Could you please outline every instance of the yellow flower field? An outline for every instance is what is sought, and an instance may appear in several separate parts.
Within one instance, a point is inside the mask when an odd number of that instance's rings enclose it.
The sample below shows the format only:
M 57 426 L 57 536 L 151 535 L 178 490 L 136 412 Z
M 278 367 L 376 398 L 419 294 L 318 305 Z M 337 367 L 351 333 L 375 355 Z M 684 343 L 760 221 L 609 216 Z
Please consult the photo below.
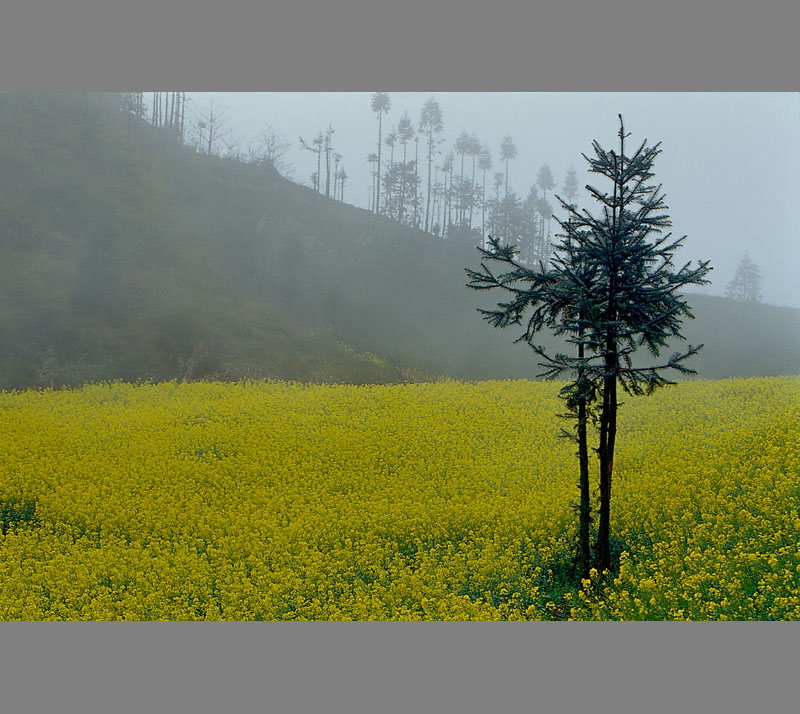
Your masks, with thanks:
M 0 542 L 0 619 L 553 619 L 800 619 L 800 378 L 684 382 L 647 398 L 628 398 L 621 409 L 612 503 L 612 532 L 621 568 L 604 588 L 571 589 L 563 585 L 576 530 L 577 468 L 573 444 L 556 436 L 563 425 L 557 384 L 521 381 L 363 386 L 300 385 L 287 383 L 94 385 L 78 390 L 0 393 L 0 503 L 4 527 Z

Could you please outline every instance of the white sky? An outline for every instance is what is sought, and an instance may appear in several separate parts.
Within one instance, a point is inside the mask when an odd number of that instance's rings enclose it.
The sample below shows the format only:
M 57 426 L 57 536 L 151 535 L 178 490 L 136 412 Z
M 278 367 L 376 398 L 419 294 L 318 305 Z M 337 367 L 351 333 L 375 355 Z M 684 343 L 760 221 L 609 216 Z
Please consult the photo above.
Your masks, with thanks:
M 649 145 L 661 141 L 662 152 L 655 164 L 656 181 L 664 185 L 675 235 L 688 235 L 683 250 L 678 253 L 677 262 L 709 258 L 715 269 L 704 292 L 721 295 L 746 250 L 761 269 L 763 300 L 771 304 L 800 307 L 800 235 L 791 214 L 800 193 L 800 94 L 790 93 L 390 93 L 391 111 L 383 117 L 384 134 L 407 111 L 416 127 L 424 101 L 432 94 L 439 102 L 444 115 L 443 151 L 449 151 L 462 128 L 490 145 L 496 170 L 500 170 L 499 147 L 504 135 L 511 135 L 519 154 L 510 164 L 510 184 L 518 194 L 525 196 L 542 164 L 549 163 L 560 191 L 566 171 L 572 166 L 579 171 L 581 183 L 603 183 L 583 172 L 586 163 L 581 154 L 592 155 L 592 139 L 609 149 L 616 145 L 617 113 L 623 115 L 631 147 L 647 138 Z M 227 120 L 243 147 L 268 124 L 293 144 L 286 158 L 294 167 L 292 180 L 308 185 L 316 164 L 315 156 L 300 147 L 299 136 L 309 141 L 330 124 L 334 127 L 333 149 L 343 156 L 342 165 L 348 175 L 344 200 L 360 207 L 367 207 L 371 172 L 366 156 L 377 149 L 377 118 L 370 108 L 372 93 L 193 93 L 189 96 L 200 110 L 211 100 L 228 108 Z M 593 211 L 595 206 L 577 199 Z

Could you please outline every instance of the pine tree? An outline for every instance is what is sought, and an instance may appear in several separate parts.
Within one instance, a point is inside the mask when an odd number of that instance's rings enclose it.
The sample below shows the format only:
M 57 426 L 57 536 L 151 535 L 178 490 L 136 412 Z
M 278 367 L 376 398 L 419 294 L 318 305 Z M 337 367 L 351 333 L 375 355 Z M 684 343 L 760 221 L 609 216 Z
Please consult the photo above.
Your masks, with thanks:
M 553 178 L 551 170 L 548 164 L 544 164 L 540 169 L 537 175 L 537 185 L 541 188 L 543 193 L 539 209 L 541 220 L 541 235 L 545 236 L 545 240 L 549 240 L 549 228 L 552 209 L 547 199 L 547 192 L 555 188 L 555 182 Z
M 629 394 L 648 394 L 671 382 L 663 372 L 693 373 L 683 363 L 703 346 L 691 347 L 654 366 L 634 366 L 632 358 L 637 349 L 645 345 L 655 358 L 670 340 L 683 338 L 680 332 L 683 317 L 693 318 L 690 308 L 678 291 L 686 286 L 708 283 L 709 261 L 674 269 L 673 256 L 686 237 L 675 240 L 663 230 L 671 226 L 661 187 L 648 184 L 660 144 L 648 148 L 645 141 L 632 155 L 626 155 L 624 123 L 620 115 L 619 152 L 605 150 L 594 141 L 595 157 L 584 156 L 593 172 L 612 182 L 608 192 L 587 185 L 588 193 L 603 206 L 599 218 L 557 197 L 568 217 L 557 220 L 563 232 L 548 267 L 528 268 L 517 260 L 514 246 L 492 241 L 489 250 L 480 250 L 484 258 L 509 266 L 508 272 L 495 276 L 483 262 L 479 271 L 467 270 L 472 289 L 498 288 L 511 293 L 510 301 L 498 304 L 498 310 L 480 311 L 493 326 L 521 325 L 523 314 L 532 311 L 520 340 L 528 343 L 539 357 L 543 378 L 572 378 L 560 392 L 578 425 L 581 496 L 579 529 L 581 570 L 586 573 L 586 482 L 583 459 L 589 455 L 579 431 L 588 427 L 590 411 L 597 416 L 600 501 L 594 567 L 602 574 L 611 567 L 610 524 L 611 489 L 617 429 L 617 385 Z M 578 355 L 550 354 L 534 340 L 543 327 L 549 327 L 575 345 Z
M 442 168 L 444 176 L 443 199 L 442 238 L 449 237 L 452 220 L 452 213 L 453 191 L 452 186 L 453 182 L 454 160 L 454 155 L 452 151 L 446 154 L 443 161 Z
M 334 132 L 333 126 L 329 124 L 325 134 L 324 147 L 324 151 L 326 159 L 326 171 L 325 194 L 326 198 L 330 198 L 330 180 L 331 176 L 330 161 L 331 155 L 333 151 L 332 146 L 332 136 Z
M 567 203 L 573 204 L 578 194 L 578 190 L 577 171 L 572 166 L 567 172 L 563 188 L 564 193 Z
M 509 161 L 517 156 L 517 150 L 511 137 L 507 135 L 503 140 L 500 148 L 501 158 L 505 163 L 505 184 L 506 194 L 509 192 Z
M 423 107 L 419 125 L 420 132 L 426 135 L 428 173 L 427 182 L 426 208 L 424 230 L 428 233 L 431 208 L 431 193 L 432 189 L 431 178 L 433 155 L 439 140 L 438 135 L 443 131 L 443 118 L 440 106 L 434 97 L 429 97 Z
M 383 213 L 396 219 L 397 215 L 396 207 L 394 206 L 396 190 L 397 176 L 394 159 L 394 149 L 398 139 L 398 135 L 395 127 L 394 126 L 384 139 L 384 143 L 390 147 L 390 158 L 389 167 L 382 178 L 384 186 L 384 198 Z
M 312 176 L 312 186 L 316 192 L 321 192 L 321 157 L 323 152 L 325 152 L 325 135 L 321 132 L 308 144 L 301 136 L 299 139 L 301 147 L 317 155 L 317 170 Z
M 389 112 L 391 105 L 391 100 L 388 94 L 381 92 L 375 92 L 372 96 L 371 105 L 372 111 L 378 114 L 378 138 L 377 145 L 378 149 L 377 154 L 377 175 L 374 210 L 376 213 L 380 212 L 380 205 L 381 165 L 382 127 L 382 115 Z
M 481 236 L 483 241 L 486 235 L 486 172 L 493 168 L 492 157 L 488 147 L 485 143 L 481 149 L 478 165 L 482 172 L 482 196 L 481 201 L 482 213 Z
M 726 297 L 745 302 L 761 302 L 761 272 L 757 265 L 752 261 L 747 253 L 745 253 L 737 268 L 734 277 L 728 284 L 725 292 Z
M 404 222 L 406 205 L 409 195 L 407 189 L 410 183 L 409 177 L 410 169 L 407 159 L 407 146 L 409 142 L 414 136 L 415 132 L 414 127 L 407 112 L 405 112 L 398 123 L 397 134 L 397 138 L 403 148 L 403 158 L 399 177 L 400 183 L 400 188 L 398 218 L 399 222 Z
M 283 135 L 278 132 L 271 126 L 266 126 L 251 143 L 248 153 L 250 162 L 261 165 L 266 164 L 270 165 L 284 177 L 288 177 L 292 170 L 292 165 L 285 161 L 285 156 L 292 146 L 291 142 Z
M 370 153 L 367 157 L 368 162 L 373 166 L 371 174 L 371 182 L 369 192 L 369 205 L 374 210 L 375 203 L 377 195 L 377 170 L 378 156 L 374 153 Z

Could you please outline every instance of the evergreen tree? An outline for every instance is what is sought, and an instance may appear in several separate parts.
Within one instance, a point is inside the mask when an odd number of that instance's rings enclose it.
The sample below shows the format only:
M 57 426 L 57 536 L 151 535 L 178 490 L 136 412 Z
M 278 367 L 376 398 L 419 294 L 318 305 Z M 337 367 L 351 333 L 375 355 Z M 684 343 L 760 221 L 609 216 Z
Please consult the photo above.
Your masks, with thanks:
M 377 154 L 377 175 L 374 210 L 377 214 L 380 211 L 381 164 L 382 126 L 382 117 L 384 113 L 388 113 L 391 107 L 391 100 L 388 94 L 381 92 L 375 92 L 372 96 L 371 105 L 372 111 L 378 114 L 378 138 L 377 145 L 378 149 Z
M 321 132 L 308 144 L 301 136 L 299 139 L 301 147 L 317 155 L 317 170 L 312 176 L 312 186 L 316 192 L 321 192 L 321 157 L 323 152 L 325 152 L 325 135 Z
M 467 183 L 464 176 L 464 165 L 465 157 L 470 153 L 472 139 L 463 128 L 462 131 L 457 138 L 455 144 L 455 153 L 461 158 L 460 165 L 460 173 L 457 188 L 457 199 L 456 224 L 460 227 L 464 225 L 465 219 L 465 215 Z
M 443 198 L 442 238 L 448 237 L 452 223 L 453 182 L 454 160 L 454 155 L 452 151 L 446 154 L 443 161 L 442 170 L 444 175 Z
M 728 283 L 725 295 L 730 298 L 745 302 L 760 302 L 761 298 L 761 275 L 760 270 L 756 264 L 752 261 L 747 253 L 745 253 L 737 268 L 733 279 Z
M 434 151 L 440 140 L 438 136 L 443 130 L 443 118 L 440 106 L 434 97 L 430 96 L 423 107 L 419 125 L 420 132 L 426 134 L 427 156 L 427 186 L 426 207 L 424 228 L 425 232 L 429 232 L 429 222 L 431 210 L 431 193 L 432 189 L 431 180 L 432 164 Z
M 547 192 L 555 189 L 555 182 L 553 178 L 551 170 L 548 164 L 544 164 L 540 169 L 537 175 L 537 185 L 541 188 L 543 193 L 539 209 L 541 224 L 541 234 L 545 236 L 545 240 L 549 239 L 549 227 L 552 214 L 552 208 L 547 200 Z
M 330 163 L 331 153 L 333 152 L 332 145 L 332 135 L 335 131 L 330 123 L 325 133 L 324 151 L 326 158 L 326 171 L 325 194 L 326 198 L 330 198 L 330 180 L 331 176 Z
M 398 135 L 395 126 L 384 139 L 384 143 L 391 148 L 389 167 L 384 175 L 382 179 L 384 186 L 384 202 L 383 213 L 393 218 L 397 217 L 396 207 L 394 205 L 395 191 L 397 180 L 397 172 L 395 168 L 394 157 L 394 149 L 398 139 Z
M 655 358 L 671 339 L 683 339 L 680 330 L 683 317 L 693 318 L 690 308 L 678 291 L 686 286 L 707 283 L 708 261 L 675 270 L 672 257 L 686 237 L 675 240 L 663 230 L 671 226 L 661 187 L 648 184 L 660 144 L 648 148 L 645 141 L 632 155 L 625 154 L 625 127 L 620 115 L 619 152 L 605 150 L 593 141 L 595 157 L 586 157 L 591 172 L 606 178 L 613 186 L 607 191 L 588 186 L 589 194 L 603 206 L 599 218 L 558 198 L 568 217 L 559 221 L 563 237 L 547 267 L 527 268 L 518 261 L 514 246 L 492 241 L 489 250 L 479 249 L 485 258 L 509 266 L 507 273 L 496 276 L 483 263 L 479 271 L 468 270 L 469 286 L 476 289 L 500 288 L 511 293 L 511 299 L 482 314 L 493 326 L 521 325 L 523 314 L 532 311 L 520 340 L 528 343 L 539 357 L 545 378 L 573 378 L 560 392 L 580 428 L 586 428 L 591 404 L 597 416 L 600 501 L 594 566 L 602 574 L 611 567 L 610 508 L 618 406 L 617 385 L 629 394 L 647 394 L 671 382 L 664 374 L 665 370 L 692 373 L 682 362 L 698 352 L 702 345 L 675 353 L 662 364 L 635 367 L 631 358 L 638 348 L 645 345 Z M 533 340 L 546 325 L 564 336 L 577 348 L 577 356 L 551 355 Z M 585 475 L 581 466 L 581 538 L 585 538 Z M 588 458 L 588 450 L 579 444 L 579 459 Z M 581 540 L 579 552 L 586 556 L 586 542 Z M 580 568 L 586 573 L 585 559 Z
M 535 183 L 530 189 L 528 195 L 522 204 L 523 222 L 524 226 L 523 239 L 519 246 L 520 260 L 527 265 L 532 266 L 538 265 L 540 261 L 546 260 L 546 252 L 543 245 L 543 237 L 540 230 L 540 220 L 541 198 L 538 191 L 538 187 Z
M 567 172 L 563 188 L 564 196 L 568 204 L 573 204 L 577 197 L 579 188 L 578 189 L 577 172 L 573 167 L 571 167 Z
M 483 241 L 486 235 L 486 172 L 493 168 L 492 157 L 488 147 L 485 143 L 481 149 L 478 166 L 482 173 L 482 194 L 481 201 L 482 213 L 481 236 Z
M 408 175 L 410 172 L 410 167 L 407 160 L 407 146 L 415 134 L 414 127 L 406 111 L 398 122 L 397 137 L 403 149 L 403 159 L 400 174 L 400 189 L 398 219 L 402 224 L 404 220 L 406 205 L 408 199 L 410 195 L 407 190 L 411 182 Z
M 510 189 L 509 184 L 509 161 L 517 156 L 517 150 L 510 136 L 506 135 L 501 144 L 501 158 L 505 163 L 505 202 L 510 206 L 508 199 Z M 505 240 L 509 240 L 510 230 L 511 216 L 507 214 L 503 217 L 504 233 Z
M 336 177 L 338 181 L 339 197 L 338 195 L 339 201 L 344 202 L 344 195 L 345 183 L 348 176 L 343 166 L 336 172 Z
M 334 179 L 333 188 L 333 199 L 338 201 L 338 192 L 339 170 L 339 163 L 343 157 L 339 154 L 333 151 L 334 166 L 334 170 L 333 175 Z
M 373 166 L 371 173 L 371 182 L 369 192 L 369 205 L 374 209 L 377 192 L 377 170 L 378 156 L 374 153 L 370 153 L 367 157 L 368 162 Z
M 501 143 L 500 151 L 501 155 L 501 159 L 505 162 L 505 184 L 506 194 L 508 193 L 509 187 L 509 161 L 517 156 L 517 150 L 510 136 L 506 135 Z
M 469 228 L 472 229 L 473 217 L 473 210 L 478 197 L 477 192 L 477 186 L 475 181 L 476 163 L 478 158 L 481 154 L 482 148 L 480 141 L 477 136 L 470 136 L 467 148 L 467 155 L 472 158 L 472 169 L 471 176 L 467 198 L 467 204 L 469 215 L 466 222 Z

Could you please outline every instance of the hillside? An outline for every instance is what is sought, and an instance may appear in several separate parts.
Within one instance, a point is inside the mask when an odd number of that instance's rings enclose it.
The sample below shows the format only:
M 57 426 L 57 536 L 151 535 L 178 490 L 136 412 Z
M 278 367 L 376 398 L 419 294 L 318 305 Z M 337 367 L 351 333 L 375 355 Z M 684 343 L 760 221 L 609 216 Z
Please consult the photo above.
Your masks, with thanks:
M 122 115 L 115 95 L 4 95 L 0 101 L 0 386 L 6 389 L 114 379 L 137 380 L 268 377 L 309 381 L 388 382 L 444 376 L 466 379 L 533 377 L 538 371 L 530 349 L 512 342 L 516 333 L 493 330 L 474 312 L 483 296 L 465 288 L 464 267 L 478 263 L 474 246 L 434 238 L 358 208 L 328 200 L 305 187 L 284 180 L 271 167 L 197 154 L 163 131 Z M 728 300 L 697 295 L 691 298 L 697 319 L 685 325 L 688 341 L 707 345 L 693 364 L 703 378 L 800 373 L 800 310 L 734 303 Z

